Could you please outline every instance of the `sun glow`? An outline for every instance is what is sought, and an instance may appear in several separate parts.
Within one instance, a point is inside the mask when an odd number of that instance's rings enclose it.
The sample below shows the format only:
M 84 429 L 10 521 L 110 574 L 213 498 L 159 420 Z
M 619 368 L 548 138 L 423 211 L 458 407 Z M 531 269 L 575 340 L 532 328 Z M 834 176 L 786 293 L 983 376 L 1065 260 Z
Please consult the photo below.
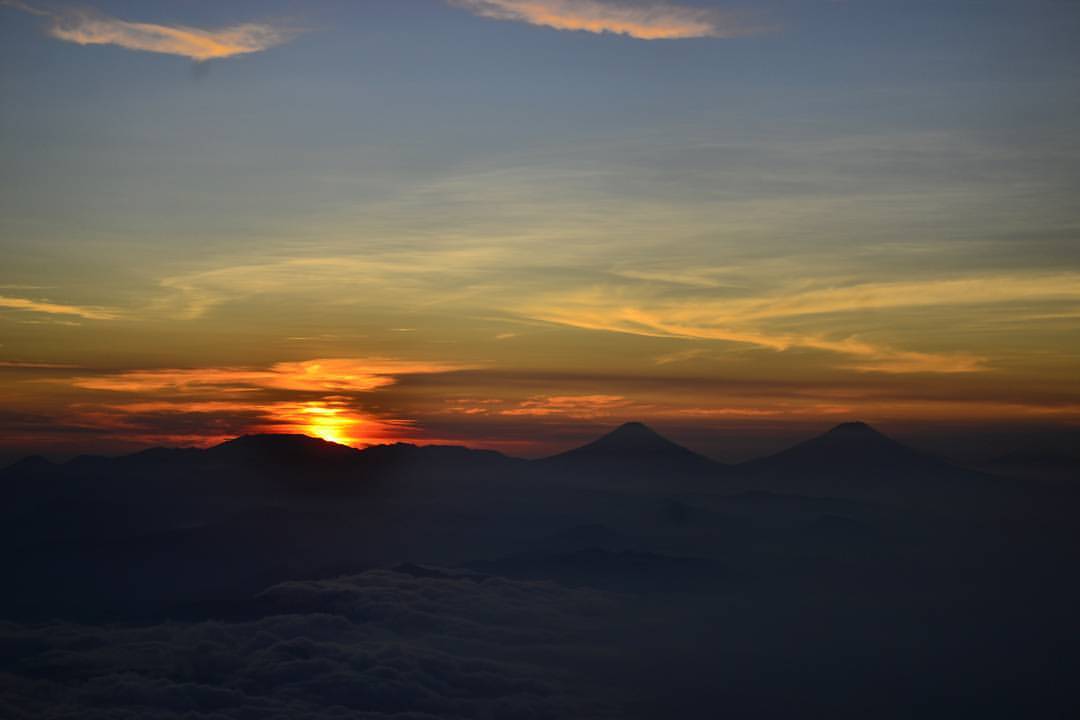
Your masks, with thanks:
M 353 445 L 357 443 L 357 439 L 353 433 L 353 429 L 361 423 L 357 418 L 350 416 L 345 408 L 332 406 L 319 402 L 309 402 L 299 409 L 300 421 L 304 433 L 331 442 L 346 445 Z

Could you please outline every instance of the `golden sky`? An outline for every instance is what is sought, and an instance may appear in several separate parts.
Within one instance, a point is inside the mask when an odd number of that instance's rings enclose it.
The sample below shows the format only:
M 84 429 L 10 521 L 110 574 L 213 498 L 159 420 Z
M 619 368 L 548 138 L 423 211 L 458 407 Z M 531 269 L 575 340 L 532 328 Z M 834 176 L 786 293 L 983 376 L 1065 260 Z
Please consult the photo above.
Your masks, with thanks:
M 904 12 L 845 3 L 766 3 L 752 13 L 719 3 L 649 5 L 611 0 L 457 0 L 427 3 L 286 3 L 269 19 L 256 3 L 101 4 L 91 10 L 4 4 L 0 37 L 3 211 L 0 215 L 0 429 L 4 448 L 64 452 L 127 449 L 153 444 L 207 444 L 248 432 L 303 432 L 339 442 L 457 442 L 535 455 L 626 419 L 721 433 L 733 427 L 825 426 L 851 418 L 898 425 L 1025 425 L 1075 427 L 1080 420 L 1080 267 L 1076 52 L 1064 30 L 1076 12 L 1056 5 L 1043 13 L 993 2 L 981 22 L 1012 38 L 1025 62 L 1003 64 L 989 35 L 935 3 L 911 3 Z M 897 22 L 937 32 L 894 37 Z

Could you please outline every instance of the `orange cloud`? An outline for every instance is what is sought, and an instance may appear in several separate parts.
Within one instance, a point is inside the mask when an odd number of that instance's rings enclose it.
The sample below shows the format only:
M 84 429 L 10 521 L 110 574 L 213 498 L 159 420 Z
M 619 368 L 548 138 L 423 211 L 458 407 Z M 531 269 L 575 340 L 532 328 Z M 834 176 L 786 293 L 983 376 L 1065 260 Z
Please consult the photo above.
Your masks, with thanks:
M 114 431 L 117 436 L 149 442 L 183 442 L 201 444 L 245 433 L 261 432 L 305 434 L 344 444 L 361 445 L 405 439 L 411 435 L 411 421 L 387 418 L 364 410 L 354 396 L 392 385 L 402 376 L 436 373 L 465 369 L 462 365 L 384 358 L 333 358 L 277 363 L 265 368 L 205 368 L 136 370 L 100 375 L 83 375 L 45 382 L 59 382 L 86 390 L 120 393 L 136 396 L 151 394 L 155 399 L 103 404 L 82 403 L 74 409 L 86 428 Z M 176 431 L 187 426 L 188 432 Z
M 450 0 L 454 4 L 485 18 L 515 21 L 561 30 L 619 34 L 643 40 L 678 39 L 713 37 L 732 37 L 752 33 L 755 29 L 736 22 L 714 10 L 663 3 L 642 4 L 607 0 Z
M 521 402 L 518 407 L 502 410 L 500 414 L 514 416 L 543 416 L 556 415 L 579 418 L 589 418 L 609 415 L 611 411 L 629 406 L 631 402 L 622 396 L 612 395 L 578 395 L 574 396 L 557 396 L 537 397 Z
M 317 400 L 290 402 L 176 400 L 139 402 L 109 405 L 91 410 L 84 418 L 96 418 L 96 424 L 139 430 L 138 418 L 180 416 L 216 417 L 243 423 L 242 432 L 303 434 L 346 445 L 367 445 L 401 440 L 412 427 L 412 423 L 405 420 L 381 418 L 354 407 L 349 398 L 329 397 Z M 202 436 L 183 435 L 187 441 L 202 444 L 228 438 L 236 433 L 223 432 Z M 174 437 L 170 435 L 142 434 L 141 438 L 147 441 L 158 441 Z M 105 414 L 113 417 L 111 422 L 100 422 Z
M 120 20 L 91 10 L 69 9 L 54 12 L 15 2 L 3 3 L 33 14 L 52 18 L 47 32 L 51 37 L 81 45 L 115 45 L 126 49 L 182 56 L 199 62 L 259 52 L 287 42 L 296 31 L 261 23 L 246 23 L 214 29 L 205 29 L 181 25 L 168 25 Z
M 136 370 L 101 376 L 74 377 L 69 380 L 70 384 L 85 389 L 133 393 L 171 391 L 186 393 L 202 390 L 237 393 L 265 390 L 285 390 L 326 393 L 366 392 L 393 384 L 399 375 L 428 374 L 464 369 L 463 365 L 399 360 L 386 358 L 333 358 L 277 363 L 266 369 L 236 368 L 211 368 Z

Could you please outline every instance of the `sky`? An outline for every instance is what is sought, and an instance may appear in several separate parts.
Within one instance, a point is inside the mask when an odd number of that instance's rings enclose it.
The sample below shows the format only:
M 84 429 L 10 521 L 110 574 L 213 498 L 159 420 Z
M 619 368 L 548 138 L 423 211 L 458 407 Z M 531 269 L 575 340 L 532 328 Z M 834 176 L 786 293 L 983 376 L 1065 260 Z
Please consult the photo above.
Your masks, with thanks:
M 1074 431 L 1080 423 L 1080 6 L 1066 0 L 760 0 L 753 2 L 574 0 L 353 0 L 5 2 L 0 5 L 0 455 L 128 451 L 151 445 L 207 445 L 250 432 L 300 432 L 359 446 L 379 442 L 462 443 L 531 457 L 561 449 L 624 420 L 645 420 L 723 459 L 854 418 L 904 432 Z

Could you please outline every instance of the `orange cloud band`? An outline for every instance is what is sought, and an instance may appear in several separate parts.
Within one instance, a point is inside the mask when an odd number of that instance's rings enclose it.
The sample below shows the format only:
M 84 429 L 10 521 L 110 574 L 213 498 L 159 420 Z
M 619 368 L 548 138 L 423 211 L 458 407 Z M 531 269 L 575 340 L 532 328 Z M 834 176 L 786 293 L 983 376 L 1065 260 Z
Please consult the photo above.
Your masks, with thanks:
M 494 19 L 516 21 L 561 30 L 619 34 L 643 40 L 663 40 L 714 37 L 729 37 L 751 33 L 751 28 L 726 20 L 715 11 L 663 3 L 650 5 L 618 3 L 607 0 L 451 0 L 455 4 L 480 16 Z
M 71 9 L 52 11 L 9 0 L 1 4 L 36 15 L 52 18 L 47 33 L 55 38 L 81 45 L 113 45 L 131 50 L 177 55 L 197 61 L 226 58 L 263 51 L 287 42 L 296 31 L 263 23 L 244 23 L 216 29 L 205 29 L 181 25 L 166 25 L 122 20 L 110 17 L 93 10 Z

